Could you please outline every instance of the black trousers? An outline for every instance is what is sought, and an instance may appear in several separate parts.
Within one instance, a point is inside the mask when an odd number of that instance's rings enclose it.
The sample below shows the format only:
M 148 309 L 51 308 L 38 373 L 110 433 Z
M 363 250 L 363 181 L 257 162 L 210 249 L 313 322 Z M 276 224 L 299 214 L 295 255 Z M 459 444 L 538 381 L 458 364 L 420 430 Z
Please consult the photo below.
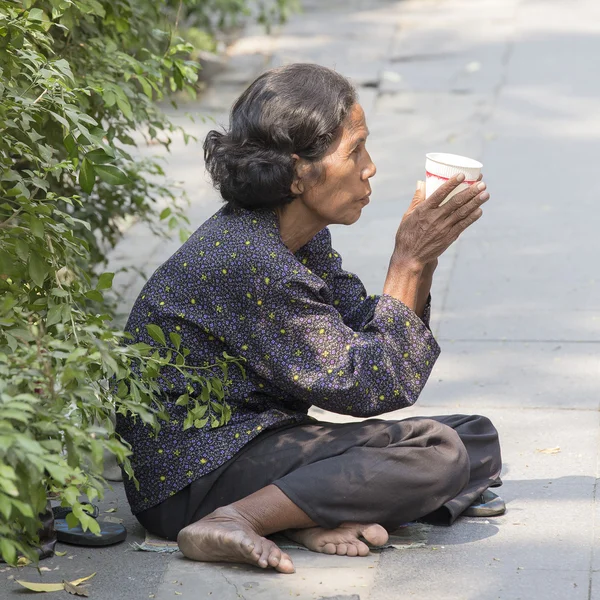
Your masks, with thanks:
M 345 522 L 379 523 L 391 531 L 404 523 L 427 517 L 449 524 L 498 478 L 501 468 L 501 456 L 497 432 L 488 418 L 480 416 L 452 415 L 427 418 L 416 417 L 398 421 L 370 420 L 342 424 L 321 422 L 298 425 L 266 432 L 251 442 L 236 456 L 215 471 L 197 480 L 164 502 L 137 515 L 138 520 L 152 533 L 173 540 L 183 527 L 209 514 L 217 508 L 239 500 L 271 484 L 275 485 L 321 527 L 334 528 Z

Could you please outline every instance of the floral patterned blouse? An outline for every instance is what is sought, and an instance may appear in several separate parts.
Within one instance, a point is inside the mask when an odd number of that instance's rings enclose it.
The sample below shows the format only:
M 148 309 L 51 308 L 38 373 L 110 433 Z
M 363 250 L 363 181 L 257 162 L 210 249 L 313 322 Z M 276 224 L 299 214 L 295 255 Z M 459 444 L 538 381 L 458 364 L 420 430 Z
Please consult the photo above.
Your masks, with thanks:
M 154 343 L 145 326 L 157 323 L 165 332 L 178 331 L 183 345 L 192 351 L 187 360 L 196 365 L 210 364 L 224 352 L 245 358 L 246 378 L 236 367 L 230 368 L 226 399 L 232 407 L 232 417 L 225 426 L 182 429 L 187 410 L 174 402 L 185 390 L 185 380 L 171 379 L 174 388 L 165 390 L 165 404 L 171 418 L 155 437 L 143 423 L 119 416 L 116 430 L 133 446 L 132 463 L 140 488 L 126 478 L 126 490 L 133 513 L 138 513 L 161 502 L 233 457 L 243 446 L 265 429 L 312 420 L 306 414 L 312 405 L 343 414 L 368 417 L 409 406 L 416 401 L 440 352 L 428 326 L 429 305 L 422 320 L 401 302 L 389 296 L 368 296 L 359 278 L 343 270 L 341 257 L 332 249 L 329 229 L 324 229 L 295 254 L 286 247 L 279 234 L 277 217 L 272 211 L 220 210 L 197 230 L 184 245 L 151 276 L 134 305 L 126 327 L 136 342 Z

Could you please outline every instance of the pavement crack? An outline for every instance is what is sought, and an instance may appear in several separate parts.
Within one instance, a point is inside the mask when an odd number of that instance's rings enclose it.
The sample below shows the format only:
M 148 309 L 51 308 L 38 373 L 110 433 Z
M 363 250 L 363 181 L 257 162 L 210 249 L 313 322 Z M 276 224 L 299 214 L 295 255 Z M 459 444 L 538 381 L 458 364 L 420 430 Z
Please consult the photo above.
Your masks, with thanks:
M 238 585 L 227 577 L 225 570 L 221 570 L 221 573 L 226 582 L 230 585 L 233 586 L 237 594 L 237 596 L 243 600 L 247 600 L 243 594 L 238 587 Z

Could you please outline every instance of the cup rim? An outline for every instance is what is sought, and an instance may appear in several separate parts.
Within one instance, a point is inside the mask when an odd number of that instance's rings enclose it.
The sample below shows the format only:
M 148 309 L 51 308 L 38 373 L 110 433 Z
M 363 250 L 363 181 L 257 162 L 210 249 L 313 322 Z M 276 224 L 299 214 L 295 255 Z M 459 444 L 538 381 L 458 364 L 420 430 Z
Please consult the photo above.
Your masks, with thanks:
M 438 164 L 457 168 L 472 169 L 482 169 L 483 165 L 482 163 L 474 159 L 464 156 L 448 153 L 443 153 L 435 152 L 426 154 L 426 159 Z

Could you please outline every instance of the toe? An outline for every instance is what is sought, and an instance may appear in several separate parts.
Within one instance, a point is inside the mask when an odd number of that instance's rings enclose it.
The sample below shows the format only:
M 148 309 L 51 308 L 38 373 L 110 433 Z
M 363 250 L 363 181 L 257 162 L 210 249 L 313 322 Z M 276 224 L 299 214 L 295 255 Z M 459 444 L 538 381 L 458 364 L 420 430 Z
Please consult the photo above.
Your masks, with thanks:
M 241 549 L 247 561 L 254 564 L 259 564 L 260 567 L 260 561 L 262 557 L 264 552 L 264 548 L 260 538 L 253 539 L 248 536 L 246 536 L 240 544 Z
M 326 543 L 322 548 L 322 552 L 326 554 L 330 554 L 331 555 L 336 554 L 337 549 L 335 544 L 331 543 Z
M 348 546 L 346 544 L 342 543 L 341 544 L 337 544 L 336 549 L 336 554 L 341 556 L 347 554 L 347 550 Z
M 268 565 L 274 568 L 277 567 L 281 559 L 281 551 L 276 547 L 275 547 L 271 549 L 268 559 Z
M 381 525 L 375 524 L 371 524 L 373 525 L 368 525 L 361 528 L 360 534 L 371 544 L 375 546 L 381 546 L 387 543 L 389 537 L 387 531 Z
M 362 557 L 366 556 L 369 554 L 370 550 L 369 548 L 364 542 L 358 541 L 356 545 L 358 551 L 358 555 Z
M 295 568 L 291 559 L 286 553 L 281 553 L 281 557 L 278 565 L 276 568 L 276 570 L 283 573 L 290 574 L 295 572 Z
M 347 548 L 347 556 L 355 557 L 359 554 L 357 546 L 354 544 L 349 544 Z
M 270 552 L 271 548 L 266 544 L 262 544 L 262 551 L 258 560 L 257 563 L 261 568 L 267 568 L 269 565 Z

